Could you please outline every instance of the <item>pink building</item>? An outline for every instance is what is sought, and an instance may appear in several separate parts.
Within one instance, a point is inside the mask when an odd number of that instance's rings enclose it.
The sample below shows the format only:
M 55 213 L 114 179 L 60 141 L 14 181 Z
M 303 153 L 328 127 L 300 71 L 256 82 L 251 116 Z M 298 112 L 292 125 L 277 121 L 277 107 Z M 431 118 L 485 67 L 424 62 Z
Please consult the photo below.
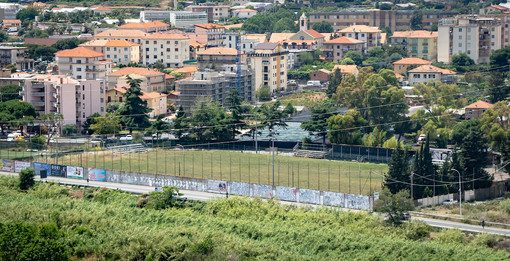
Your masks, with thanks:
M 63 125 L 74 124 L 80 129 L 87 117 L 96 112 L 105 116 L 105 88 L 106 84 L 105 80 L 76 80 L 66 76 L 58 75 L 39 75 L 31 80 L 26 80 L 23 89 L 24 91 L 23 100 L 32 104 L 39 113 L 47 114 L 50 113 L 58 113 L 63 115 Z

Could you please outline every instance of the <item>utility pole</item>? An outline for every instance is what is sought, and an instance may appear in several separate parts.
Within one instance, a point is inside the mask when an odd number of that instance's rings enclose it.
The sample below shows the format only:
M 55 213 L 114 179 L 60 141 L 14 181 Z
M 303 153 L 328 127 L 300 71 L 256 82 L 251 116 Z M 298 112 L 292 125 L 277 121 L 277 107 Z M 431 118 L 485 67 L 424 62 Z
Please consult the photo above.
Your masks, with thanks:
M 411 176 L 411 199 L 414 200 L 413 186 L 413 182 L 414 174 L 412 171 Z

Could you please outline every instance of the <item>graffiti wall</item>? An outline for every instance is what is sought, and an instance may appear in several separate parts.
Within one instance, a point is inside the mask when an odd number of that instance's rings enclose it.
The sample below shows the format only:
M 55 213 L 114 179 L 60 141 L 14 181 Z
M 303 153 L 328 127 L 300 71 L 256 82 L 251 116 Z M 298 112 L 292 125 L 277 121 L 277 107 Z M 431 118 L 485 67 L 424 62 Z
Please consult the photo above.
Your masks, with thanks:
M 15 161 L 15 172 L 19 173 L 20 172 L 25 169 L 30 168 L 31 166 L 30 162 L 20 161 Z
M 348 194 L 347 199 L 347 208 L 356 209 L 362 209 L 366 210 L 370 209 L 370 206 L 369 197 L 367 196 L 352 194 Z
M 297 192 L 296 188 L 277 186 L 276 187 L 276 196 L 275 194 L 276 199 L 280 200 L 296 202 L 297 200 Z
M 225 194 L 227 191 L 227 183 L 226 181 L 218 180 L 208 180 L 207 183 L 207 190 L 208 192 Z
M 320 204 L 320 191 L 307 189 L 299 189 L 299 202 L 305 203 L 316 204 Z
M 254 197 L 269 198 L 273 197 L 272 185 L 254 184 L 252 184 L 252 192 Z
M 345 200 L 345 194 L 336 192 L 324 191 L 323 194 L 323 204 L 325 205 L 339 207 L 344 208 L 346 207 Z
M 230 182 L 230 194 L 236 195 L 249 196 L 250 196 L 250 184 L 241 182 Z

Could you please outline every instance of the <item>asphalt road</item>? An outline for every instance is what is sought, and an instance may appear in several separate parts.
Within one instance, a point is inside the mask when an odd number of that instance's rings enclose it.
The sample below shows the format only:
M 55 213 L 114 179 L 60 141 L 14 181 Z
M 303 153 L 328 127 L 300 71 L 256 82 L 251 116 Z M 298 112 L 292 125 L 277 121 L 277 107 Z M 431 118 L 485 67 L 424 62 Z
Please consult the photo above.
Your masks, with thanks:
M 510 229 L 495 228 L 486 226 L 485 229 L 480 226 L 467 224 L 456 222 L 443 220 L 412 216 L 412 220 L 416 220 L 421 221 L 431 226 L 439 228 L 446 228 L 448 229 L 455 228 L 465 232 L 478 233 L 489 233 L 501 235 L 506 237 L 510 237 Z M 138 194 L 147 193 L 154 191 L 155 187 L 136 185 L 117 183 L 90 181 L 56 177 L 48 177 L 46 181 L 57 182 L 62 184 L 98 187 L 102 187 L 112 189 L 116 189 Z M 225 194 L 219 194 L 185 190 L 180 190 L 183 196 L 191 200 L 196 200 L 205 201 L 225 197 Z M 281 201 L 282 204 L 295 205 L 299 207 L 318 207 L 318 205 Z M 18 173 L 0 172 L 0 175 L 13 176 L 17 176 Z M 347 211 L 356 211 L 358 210 L 344 209 Z M 35 180 L 40 180 L 40 178 L 36 176 Z

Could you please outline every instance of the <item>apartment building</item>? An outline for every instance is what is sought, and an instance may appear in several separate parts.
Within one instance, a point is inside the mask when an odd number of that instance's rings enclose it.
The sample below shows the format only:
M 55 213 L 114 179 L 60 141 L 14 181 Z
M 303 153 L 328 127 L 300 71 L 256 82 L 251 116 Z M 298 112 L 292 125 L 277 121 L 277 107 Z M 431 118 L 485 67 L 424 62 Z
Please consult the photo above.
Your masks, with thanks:
M 336 38 L 332 40 L 326 41 L 323 44 L 322 50 L 326 61 L 333 62 L 338 62 L 342 61 L 343 57 L 347 52 L 352 51 L 359 52 L 357 53 L 363 54 L 365 49 L 365 42 L 360 40 L 343 36 L 343 37 Z
M 105 88 L 106 84 L 105 80 L 77 80 L 67 76 L 57 75 L 47 76 L 49 75 L 40 75 L 34 79 L 25 81 L 23 88 L 23 101 L 31 103 L 35 108 L 37 112 L 45 114 L 52 113 L 58 113 L 63 115 L 63 125 L 71 124 L 76 126 L 80 129 L 87 117 L 94 113 L 105 115 Z
M 260 43 L 255 48 L 254 53 L 249 54 L 253 71 L 255 76 L 254 81 L 255 89 L 257 89 L 264 85 L 266 85 L 270 87 L 271 92 L 278 92 L 287 89 L 287 69 L 288 63 L 287 61 L 289 52 L 285 50 L 281 44 L 277 43 Z
M 133 62 L 137 64 L 140 60 L 140 45 L 124 40 L 93 40 L 79 45 L 81 46 L 94 51 L 99 52 L 104 54 L 107 60 L 117 64 L 128 64 Z
M 161 114 L 167 114 L 167 94 L 162 94 L 158 92 L 150 92 L 142 91 L 142 95 L 138 97 L 147 102 L 147 107 L 153 110 L 148 114 L 151 119 Z M 128 88 L 130 88 L 129 85 L 124 86 L 120 86 L 106 92 L 107 104 L 111 102 L 123 102 L 124 98 L 124 94 L 126 93 Z
M 145 37 L 143 47 L 143 64 L 148 65 L 152 65 L 158 62 L 162 63 L 166 67 L 182 67 L 185 60 L 186 62 L 190 57 L 189 49 L 190 39 L 186 35 L 178 34 L 158 33 Z
M 245 19 L 251 18 L 251 17 L 256 15 L 258 12 L 255 10 L 243 8 L 244 9 L 237 9 L 232 11 L 232 15 L 233 17 L 237 17 Z
M 400 60 L 393 63 L 394 67 L 394 72 L 397 74 L 406 75 L 409 68 L 416 67 L 423 65 L 429 65 L 433 63 L 430 61 L 424 60 L 420 58 L 404 58 Z
M 216 47 L 203 50 L 197 53 L 197 57 L 198 67 L 201 69 L 205 69 L 207 68 L 215 70 L 219 70 L 225 65 L 233 65 L 237 64 L 238 60 L 238 50 L 231 48 L 227 48 Z M 241 52 L 240 57 L 241 63 L 246 64 L 246 54 Z
M 223 41 L 224 41 L 223 37 L 225 32 L 225 27 L 223 26 L 211 23 L 206 24 L 199 24 L 195 25 L 195 29 L 193 33 L 187 33 L 191 41 L 195 41 L 204 44 L 208 47 L 219 47 L 223 46 Z
M 254 48 L 258 43 L 265 42 L 266 36 L 267 35 L 261 34 L 245 34 L 237 35 L 240 33 L 234 32 L 226 32 L 224 35 L 224 39 L 223 46 L 230 48 L 237 49 L 237 42 L 239 38 L 239 42 L 240 46 L 240 50 L 245 53 L 252 53 L 254 50 Z
M 228 18 L 230 17 L 230 6 L 222 5 L 192 5 L 186 7 L 185 10 L 191 12 L 196 13 L 200 13 L 204 12 L 207 14 L 207 18 L 209 21 L 212 20 L 216 20 Z
M 458 16 L 441 20 L 438 27 L 438 61 L 449 64 L 453 55 L 462 53 L 466 54 L 477 63 L 488 63 L 491 54 L 496 50 L 502 48 L 503 38 L 503 27 L 500 19 L 489 17 L 482 17 L 470 15 Z
M 384 43 L 382 36 L 382 31 L 376 28 L 364 25 L 354 25 L 349 27 L 348 27 L 338 31 L 338 34 L 341 36 L 347 37 L 359 40 L 364 42 L 365 52 L 377 46 L 382 46 Z
M 170 26 L 177 28 L 192 29 L 197 24 L 204 24 L 208 22 L 208 14 L 204 12 L 175 11 L 140 11 L 140 17 L 141 21 L 162 21 L 166 19 L 170 21 Z
M 414 11 L 412 10 L 390 10 L 368 9 L 360 9 L 356 10 L 335 12 L 313 12 L 309 14 L 310 21 L 310 25 L 324 21 L 329 22 L 336 31 L 355 25 L 364 25 L 372 27 L 386 27 L 392 31 L 404 31 L 409 29 L 410 25 L 410 21 Z M 439 20 L 444 18 L 451 17 L 458 14 L 457 12 L 445 11 L 422 11 L 422 19 L 423 29 L 430 30 L 434 24 L 438 24 Z
M 24 47 L 0 46 L 0 68 L 3 68 L 10 64 L 15 65 L 18 71 L 29 71 L 33 70 L 35 60 L 27 58 L 28 54 L 28 47 Z
M 16 19 L 16 16 L 17 12 L 23 8 L 24 8 L 22 5 L 13 3 L 0 3 L 0 20 L 2 21 L 6 19 L 9 20 Z
M 82 47 L 77 47 L 73 49 L 62 50 L 56 53 L 56 65 L 57 65 L 59 74 L 71 76 L 76 79 L 85 79 L 90 80 L 101 79 L 105 79 L 107 74 L 111 72 L 112 64 L 110 61 L 105 60 L 104 54 Z
M 421 83 L 425 84 L 430 81 L 439 81 L 444 82 L 450 84 L 457 82 L 456 73 L 450 70 L 446 69 L 442 69 L 432 65 L 423 65 L 408 71 L 408 81 L 411 86 L 416 84 Z
M 117 30 L 111 29 L 99 33 L 95 35 L 94 34 L 94 39 L 97 40 L 122 40 L 129 41 L 129 42 L 137 44 L 142 45 L 143 41 L 143 39 L 149 35 L 149 34 L 144 32 L 140 30 Z
M 233 65 L 228 65 L 221 68 L 221 71 L 216 71 L 206 70 L 208 71 L 195 72 L 192 77 L 183 79 L 176 82 L 176 91 L 180 93 L 177 101 L 176 102 L 177 105 L 182 105 L 185 111 L 191 111 L 198 101 L 203 101 L 219 102 L 224 106 L 228 106 L 228 98 L 233 89 L 238 89 L 239 94 L 245 101 L 250 102 L 254 101 L 255 92 L 253 85 L 253 72 L 245 64 L 241 68 L 240 80 L 238 83 L 237 66 Z
M 168 30 L 169 30 L 170 26 L 169 24 L 164 23 L 160 21 L 152 21 L 150 22 L 134 22 L 125 24 L 118 27 L 118 30 L 139 30 L 146 33 L 151 33 L 164 32 Z
M 166 74 L 155 70 L 142 67 L 125 67 L 110 73 L 107 77 L 107 90 L 111 90 L 116 87 L 128 85 L 127 80 L 127 76 L 128 76 L 134 79 L 141 79 L 140 87 L 142 91 L 149 92 L 162 92 L 166 90 L 166 82 L 165 78 Z
M 437 48 L 438 32 L 433 32 L 422 30 L 418 30 L 414 31 L 400 31 L 394 32 L 390 39 L 390 43 L 393 45 L 398 45 L 403 46 L 405 50 L 409 52 L 409 56 L 415 58 L 421 58 L 427 60 L 435 61 L 437 58 Z

